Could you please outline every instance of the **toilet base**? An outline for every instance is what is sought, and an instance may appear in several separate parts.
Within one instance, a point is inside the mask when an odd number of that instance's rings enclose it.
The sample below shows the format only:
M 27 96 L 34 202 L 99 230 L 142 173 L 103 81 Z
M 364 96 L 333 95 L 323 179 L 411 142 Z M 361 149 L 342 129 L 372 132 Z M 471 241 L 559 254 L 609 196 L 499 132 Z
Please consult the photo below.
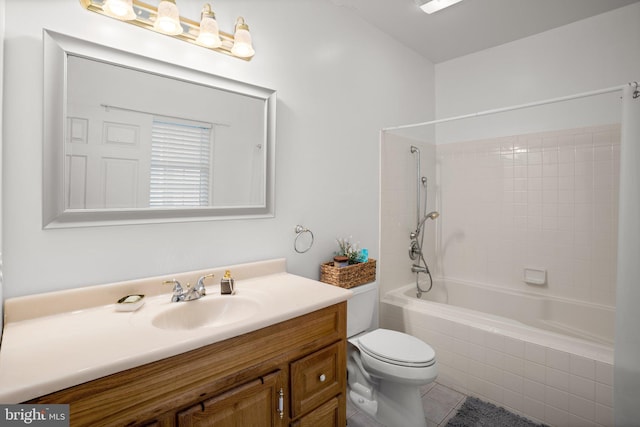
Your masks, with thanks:
M 401 384 L 382 381 L 379 385 L 380 389 L 375 391 L 374 399 L 370 400 L 364 397 L 353 390 L 349 390 L 348 395 L 355 406 L 370 417 L 387 426 L 418 427 L 427 427 L 421 396 L 419 390 L 416 386 L 406 386 Z

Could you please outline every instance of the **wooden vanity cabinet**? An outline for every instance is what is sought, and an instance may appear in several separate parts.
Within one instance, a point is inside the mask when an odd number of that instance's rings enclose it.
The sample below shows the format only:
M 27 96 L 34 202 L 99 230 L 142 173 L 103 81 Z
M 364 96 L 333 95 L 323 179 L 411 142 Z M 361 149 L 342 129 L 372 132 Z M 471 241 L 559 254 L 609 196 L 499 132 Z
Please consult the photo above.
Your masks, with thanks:
M 132 426 L 181 427 L 185 426 L 246 427 L 290 426 L 295 427 L 344 427 L 346 423 L 346 301 L 284 322 L 175 356 L 118 373 L 34 399 L 28 403 L 70 403 L 70 426 Z

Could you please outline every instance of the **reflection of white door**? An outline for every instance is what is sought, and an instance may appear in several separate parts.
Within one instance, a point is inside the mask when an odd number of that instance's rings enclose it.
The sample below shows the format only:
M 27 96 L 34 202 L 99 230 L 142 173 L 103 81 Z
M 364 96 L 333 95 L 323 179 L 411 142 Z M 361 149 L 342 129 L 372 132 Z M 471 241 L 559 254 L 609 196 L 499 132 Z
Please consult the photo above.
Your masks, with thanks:
M 83 107 L 81 116 L 73 111 L 73 106 L 70 106 L 68 119 L 69 137 L 65 145 L 66 166 L 65 171 L 66 207 L 70 209 L 96 209 L 148 207 L 149 193 L 149 176 L 151 121 L 149 115 L 133 114 L 113 109 L 107 110 L 101 107 L 91 109 Z

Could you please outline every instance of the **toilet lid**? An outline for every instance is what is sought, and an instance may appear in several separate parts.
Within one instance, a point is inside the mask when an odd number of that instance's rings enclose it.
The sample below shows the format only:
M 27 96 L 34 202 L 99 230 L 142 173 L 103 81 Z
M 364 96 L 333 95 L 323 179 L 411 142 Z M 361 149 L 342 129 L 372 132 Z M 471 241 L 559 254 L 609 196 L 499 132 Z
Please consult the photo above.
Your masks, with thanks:
M 433 348 L 419 339 L 410 335 L 400 332 L 384 329 L 377 329 L 362 336 L 358 339 L 361 349 L 376 358 L 391 363 L 399 365 L 420 367 L 429 366 L 434 363 L 435 355 Z

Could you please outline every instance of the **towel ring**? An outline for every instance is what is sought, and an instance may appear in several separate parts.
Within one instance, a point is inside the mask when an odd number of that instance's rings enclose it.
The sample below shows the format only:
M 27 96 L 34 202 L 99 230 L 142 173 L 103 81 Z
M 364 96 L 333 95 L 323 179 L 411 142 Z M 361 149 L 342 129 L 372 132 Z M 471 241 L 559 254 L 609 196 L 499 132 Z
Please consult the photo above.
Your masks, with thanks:
M 296 236 L 294 242 L 294 250 L 298 253 L 304 253 L 308 251 L 313 245 L 314 241 L 314 235 L 310 230 L 305 227 L 301 225 L 296 225 L 295 230 Z M 305 249 L 299 249 L 298 244 L 299 246 L 299 241 L 300 237 L 306 233 L 310 233 L 311 241 Z

